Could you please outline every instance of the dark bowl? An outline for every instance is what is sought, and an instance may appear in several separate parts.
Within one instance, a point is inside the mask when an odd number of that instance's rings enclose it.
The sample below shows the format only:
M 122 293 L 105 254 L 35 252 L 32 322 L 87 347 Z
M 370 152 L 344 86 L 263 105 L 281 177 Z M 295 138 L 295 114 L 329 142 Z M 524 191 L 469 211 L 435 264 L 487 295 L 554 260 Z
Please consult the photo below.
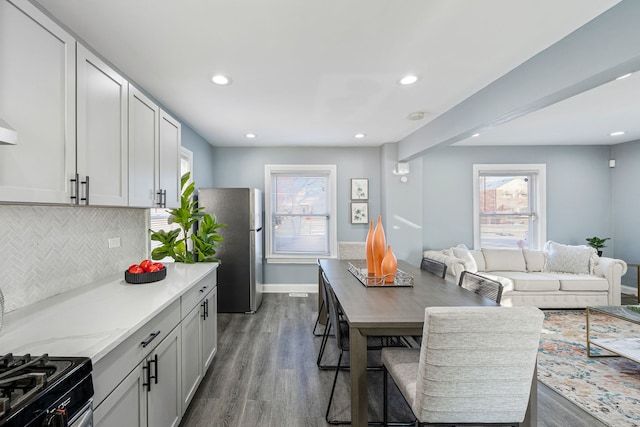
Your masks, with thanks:
M 148 272 L 136 274 L 129 273 L 128 271 L 125 271 L 125 281 L 132 284 L 141 284 L 154 282 L 162 280 L 166 278 L 167 272 L 166 267 L 158 271 L 154 272 Z

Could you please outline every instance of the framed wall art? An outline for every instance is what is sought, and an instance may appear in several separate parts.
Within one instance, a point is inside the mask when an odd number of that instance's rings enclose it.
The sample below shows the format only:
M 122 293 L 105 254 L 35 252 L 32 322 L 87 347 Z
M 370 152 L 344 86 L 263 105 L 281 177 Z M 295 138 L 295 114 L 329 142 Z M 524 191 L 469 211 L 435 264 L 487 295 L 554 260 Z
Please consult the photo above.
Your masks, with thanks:
M 368 178 L 351 178 L 351 200 L 368 200 Z
M 351 202 L 351 224 L 368 224 L 369 221 L 368 216 L 368 202 Z

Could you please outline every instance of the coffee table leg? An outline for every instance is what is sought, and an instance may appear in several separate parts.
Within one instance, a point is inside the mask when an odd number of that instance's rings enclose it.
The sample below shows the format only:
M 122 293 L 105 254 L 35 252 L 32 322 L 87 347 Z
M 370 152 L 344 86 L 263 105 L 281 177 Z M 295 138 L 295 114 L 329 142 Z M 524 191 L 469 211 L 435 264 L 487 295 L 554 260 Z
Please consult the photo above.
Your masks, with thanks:
M 368 425 L 368 407 L 367 384 L 367 374 L 366 370 L 367 362 L 366 336 L 362 335 L 359 329 L 350 327 L 350 368 L 351 390 L 351 425 L 355 427 L 364 427 Z

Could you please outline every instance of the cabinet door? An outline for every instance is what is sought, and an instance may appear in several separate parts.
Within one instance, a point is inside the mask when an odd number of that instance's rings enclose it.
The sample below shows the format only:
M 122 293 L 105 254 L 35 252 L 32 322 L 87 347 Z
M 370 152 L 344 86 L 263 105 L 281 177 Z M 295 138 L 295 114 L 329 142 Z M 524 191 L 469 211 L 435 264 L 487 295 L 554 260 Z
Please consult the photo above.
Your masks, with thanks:
M 208 309 L 207 315 L 203 322 L 203 375 L 205 374 L 210 366 L 217 351 L 217 287 L 214 287 L 213 289 L 205 298 Z
M 88 175 L 90 184 L 89 205 L 128 206 L 128 173 L 127 100 L 128 86 L 127 81 L 84 47 L 78 43 L 77 51 L 77 171 L 82 181 Z
M 158 180 L 157 175 L 156 163 L 158 143 L 159 119 L 159 107 L 133 86 L 129 85 L 129 202 L 129 206 L 138 207 L 156 207 L 155 185 Z
M 147 395 L 148 400 L 147 405 L 148 410 L 147 421 L 149 426 L 158 427 L 178 427 L 182 416 L 181 373 L 181 327 L 176 327 L 156 348 L 149 358 L 158 361 L 152 364 L 151 373 L 158 378 L 151 380 L 151 387 Z
M 201 303 L 191 310 L 183 320 L 181 324 L 182 330 L 182 398 L 183 412 L 186 410 L 194 395 L 202 379 L 203 372 L 202 367 L 202 315 L 204 311 Z
M 143 362 L 134 369 L 116 388 L 99 406 L 94 409 L 94 425 L 97 427 L 147 427 L 147 405 L 146 386 L 142 385 L 146 382 L 146 376 L 143 371 L 142 366 L 147 362 Z
M 25 0 L 0 0 L 0 116 L 16 130 L 18 139 L 17 145 L 0 145 L 0 201 L 56 203 L 70 203 L 70 179 L 75 173 L 76 98 L 75 93 L 75 40 L 29 2 Z
M 159 169 L 159 179 L 158 188 L 166 192 L 165 199 L 167 209 L 168 208 L 180 207 L 180 156 L 181 134 L 181 124 L 173 118 L 163 111 L 160 112 L 160 122 L 159 155 L 158 161 Z

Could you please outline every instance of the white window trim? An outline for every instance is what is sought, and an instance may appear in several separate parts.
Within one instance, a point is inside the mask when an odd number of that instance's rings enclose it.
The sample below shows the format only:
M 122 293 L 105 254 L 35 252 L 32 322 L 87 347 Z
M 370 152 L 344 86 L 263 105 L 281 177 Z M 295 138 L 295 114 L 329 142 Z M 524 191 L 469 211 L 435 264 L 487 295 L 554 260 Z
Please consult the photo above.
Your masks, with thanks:
M 538 247 L 533 249 L 541 249 L 546 241 L 546 164 L 473 164 L 473 223 L 474 249 L 480 249 L 480 215 L 479 208 L 480 192 L 477 184 L 481 173 L 502 173 L 513 172 L 514 174 L 533 173 L 537 174 L 534 198 L 538 215 L 536 219 L 537 223 L 535 240 Z
M 271 185 L 273 173 L 306 173 L 316 171 L 329 171 L 329 184 L 331 193 L 330 202 L 329 231 L 329 242 L 330 254 L 327 258 L 337 258 L 337 187 L 336 183 L 337 171 L 336 165 L 315 165 L 311 164 L 299 165 L 274 165 L 266 164 L 265 169 L 265 256 L 267 263 L 309 264 L 313 264 L 317 263 L 317 258 L 310 258 L 306 256 L 277 255 L 272 253 L 272 221 L 271 196 L 272 192 Z

